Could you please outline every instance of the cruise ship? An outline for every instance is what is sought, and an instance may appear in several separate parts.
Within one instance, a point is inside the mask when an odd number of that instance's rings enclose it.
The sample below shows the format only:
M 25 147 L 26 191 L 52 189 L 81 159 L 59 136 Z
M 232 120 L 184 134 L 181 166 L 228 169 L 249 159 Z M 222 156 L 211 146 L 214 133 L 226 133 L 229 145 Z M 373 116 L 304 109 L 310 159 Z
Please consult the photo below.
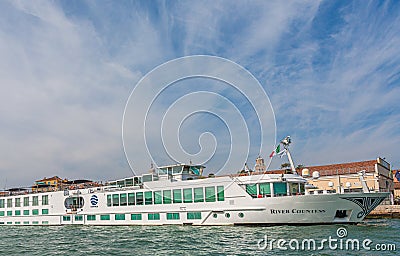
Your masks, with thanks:
M 239 174 L 220 176 L 210 175 L 204 178 L 203 173 L 204 165 L 178 164 L 154 168 L 150 173 L 109 182 L 100 186 L 68 186 L 56 191 L 43 191 L 38 189 L 22 190 L 1 194 L 0 199 L 0 225 L 196 225 L 253 225 L 312 224 L 358 223 L 387 197 L 389 193 L 369 191 L 361 171 L 360 180 L 363 185 L 363 191 L 347 193 L 340 191 L 328 193 L 309 193 L 307 189 L 307 181 L 296 172 L 288 147 L 290 143 L 289 135 L 280 142 L 284 149 L 291 166 L 291 173 L 281 174 L 245 171 Z

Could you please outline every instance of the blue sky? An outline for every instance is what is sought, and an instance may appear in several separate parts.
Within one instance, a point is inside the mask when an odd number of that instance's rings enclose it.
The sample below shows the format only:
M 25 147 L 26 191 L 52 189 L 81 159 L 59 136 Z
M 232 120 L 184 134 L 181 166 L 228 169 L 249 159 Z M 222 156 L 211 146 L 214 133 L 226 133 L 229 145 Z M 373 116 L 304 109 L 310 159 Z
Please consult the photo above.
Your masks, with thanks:
M 290 134 L 294 141 L 292 149 L 297 164 L 314 165 L 373 159 L 379 156 L 385 157 L 396 168 L 400 168 L 400 85 L 400 3 L 395 1 L 87 1 L 0 1 L 0 187 L 8 186 L 29 185 L 34 179 L 54 175 L 71 178 L 90 178 L 101 180 L 127 176 L 131 173 L 125 159 L 121 141 L 121 119 L 127 98 L 141 77 L 160 64 L 178 57 L 199 54 L 215 55 L 232 60 L 249 70 L 260 82 L 270 99 L 275 113 L 278 139 Z M 196 152 L 199 146 L 198 139 L 202 132 L 211 131 L 218 141 L 217 153 L 208 166 L 210 170 L 217 168 L 226 156 L 226 148 L 231 146 L 223 122 L 208 115 L 198 115 L 183 126 L 182 143 L 189 152 Z M 250 148 L 249 163 L 258 155 L 257 141 L 260 136 L 252 111 L 236 92 L 205 83 L 200 88 L 211 90 L 231 99 L 246 117 L 254 145 Z M 144 149 L 135 167 L 139 170 L 146 170 L 151 162 Z M 166 93 L 160 104 L 160 111 L 176 98 L 176 93 L 172 90 Z M 183 91 L 188 92 L 198 90 L 194 82 L 188 84 Z M 190 129 L 190 124 L 198 124 L 202 119 L 207 125 Z M 281 159 L 274 159 L 271 166 L 279 166 Z M 270 151 L 275 145 L 270 145 L 265 151 Z M 208 136 L 204 143 L 212 142 Z

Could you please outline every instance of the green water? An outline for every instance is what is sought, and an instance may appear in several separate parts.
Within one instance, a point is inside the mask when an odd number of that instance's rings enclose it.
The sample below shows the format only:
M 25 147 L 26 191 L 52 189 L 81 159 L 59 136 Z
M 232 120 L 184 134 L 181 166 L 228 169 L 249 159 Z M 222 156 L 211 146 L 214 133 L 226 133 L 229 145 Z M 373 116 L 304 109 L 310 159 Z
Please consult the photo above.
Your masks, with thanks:
M 400 220 L 392 219 L 384 220 L 367 220 L 358 225 L 290 226 L 255 227 L 206 227 L 184 226 L 127 226 L 119 227 L 113 226 L 101 227 L 97 226 L 31 227 L 0 226 L 0 255 L 265 255 L 269 254 L 280 255 L 400 255 Z M 330 236 L 337 238 L 336 232 L 339 227 L 345 227 L 347 231 L 347 238 L 363 240 L 370 239 L 374 244 L 381 243 L 396 245 L 396 251 L 369 251 L 362 248 L 358 251 L 338 250 L 330 250 L 328 246 L 322 250 L 303 250 L 297 251 L 289 249 L 286 251 L 278 249 L 269 250 L 270 248 L 264 250 L 260 249 L 257 242 L 267 235 L 268 239 L 310 239 L 321 240 Z

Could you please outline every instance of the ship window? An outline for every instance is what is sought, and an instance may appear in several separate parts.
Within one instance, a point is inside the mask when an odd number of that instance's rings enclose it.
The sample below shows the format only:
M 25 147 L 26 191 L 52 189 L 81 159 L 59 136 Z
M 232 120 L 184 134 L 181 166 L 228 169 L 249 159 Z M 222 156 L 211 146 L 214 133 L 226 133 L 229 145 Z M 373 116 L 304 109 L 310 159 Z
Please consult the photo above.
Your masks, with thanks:
M 224 201 L 224 186 L 217 186 L 217 200 L 220 201 Z
M 42 215 L 46 215 L 50 212 L 49 211 L 48 209 L 42 209 Z
M 29 197 L 24 197 L 24 201 L 23 206 L 29 206 Z
M 178 174 L 182 172 L 182 166 L 177 166 L 173 167 L 173 174 Z
M 107 215 L 100 215 L 100 220 L 110 220 L 110 215 L 106 214 Z
M 0 216 L 4 216 L 4 214 L 5 216 L 4 211 L 0 211 Z
M 160 213 L 149 213 L 148 216 L 148 220 L 160 220 Z
M 21 199 L 19 198 L 15 198 L 15 207 L 20 207 Z
M 206 187 L 205 190 L 206 202 L 214 202 L 216 201 L 215 194 L 215 187 Z
M 187 217 L 188 221 L 190 219 L 201 219 L 201 212 L 187 212 Z
M 29 221 L 24 221 L 23 223 L 24 225 L 28 225 L 29 223 Z
M 42 221 L 42 224 L 46 224 L 45 225 L 50 223 L 48 222 L 50 221 Z
M 179 220 L 180 218 L 179 213 L 167 213 L 167 220 Z
M 286 195 L 287 193 L 287 184 L 282 182 L 276 182 L 278 183 L 273 183 L 274 196 L 275 195 Z
M 155 191 L 154 194 L 154 204 L 162 204 L 162 196 L 161 191 Z
M 33 221 L 32 224 L 34 225 L 38 225 L 39 223 L 39 221 Z
M 271 192 L 270 183 L 260 183 L 259 186 L 259 193 L 262 195 L 271 195 Z
M 125 185 L 125 181 L 123 180 L 118 180 L 117 182 L 117 186 L 122 187 L 126 186 Z
M 185 203 L 192 203 L 193 201 L 192 189 L 190 188 L 188 189 L 183 189 L 184 204 Z
M 142 220 L 142 214 L 131 214 L 131 220 Z
M 134 184 L 135 186 L 138 185 L 142 184 L 142 180 L 141 177 L 134 177 Z
M 96 219 L 96 215 L 87 215 L 87 220 L 90 221 L 95 221 Z
M 17 225 L 20 225 L 22 223 L 18 221 L 14 223 Z
M 7 216 L 12 216 L 12 211 L 7 211 Z
M 289 183 L 289 190 L 291 195 L 295 195 L 299 193 L 299 184 L 297 183 Z
M 116 186 L 116 182 L 109 182 L 109 185 L 112 186 Z
M 188 166 L 184 166 L 183 171 L 182 173 L 185 174 L 189 174 L 189 167 Z
M 29 210 L 23 210 L 23 215 L 29 215 Z
M 32 215 L 39 215 L 39 210 L 37 209 L 33 209 L 32 211 Z
M 255 184 L 247 184 L 246 187 L 246 192 L 253 197 L 256 197 L 257 195 L 257 185 Z
M 75 221 L 83 221 L 83 215 L 75 215 Z
M 303 194 L 305 193 L 305 184 L 304 183 L 300 183 L 300 193 Z
M 162 169 L 157 169 L 158 176 L 159 175 L 167 174 L 167 169 L 165 168 L 160 168 Z
M 21 215 L 21 211 L 20 210 L 16 210 L 15 213 L 16 217 L 17 216 Z
M 10 198 L 11 199 L 7 199 L 7 208 L 11 208 L 12 206 L 12 199 Z
M 43 195 L 42 198 L 42 205 L 48 205 L 48 195 Z
M 171 190 L 164 190 L 163 193 L 163 203 L 166 204 L 171 204 Z
M 133 178 L 129 178 L 131 179 L 125 179 L 125 185 L 128 186 L 133 186 Z
M 38 200 L 38 196 L 33 196 L 32 206 L 38 206 L 39 205 Z
M 136 195 L 136 205 L 143 205 L 143 192 L 137 192 Z
M 112 206 L 119 206 L 119 195 L 117 194 L 113 194 L 112 197 Z
M 5 208 L 5 200 L 4 199 L 0 199 L 0 208 Z
M 115 220 L 125 220 L 125 214 L 115 214 Z
M 143 175 L 142 178 L 142 182 L 151 182 L 152 180 L 152 174 L 146 174 L 148 175 Z
M 128 205 L 135 205 L 135 193 L 128 193 Z
M 13 223 L 11 222 L 7 222 L 8 225 L 11 225 Z
M 107 206 L 110 206 L 108 207 L 112 206 L 112 201 L 111 197 L 112 199 L 111 195 L 107 195 Z
M 182 203 L 182 194 L 181 189 L 174 189 L 173 192 L 173 203 Z
M 151 205 L 152 203 L 152 191 L 147 191 L 144 193 L 145 197 L 145 204 L 147 205 Z
M 63 216 L 63 221 L 70 221 L 71 220 L 70 216 Z
M 127 204 L 127 194 L 123 193 L 124 194 L 120 194 L 120 205 L 122 206 L 126 206 Z
M 190 165 L 190 171 L 194 174 L 196 175 L 200 175 L 200 171 L 199 167 L 191 166 Z
M 204 197 L 203 188 L 194 188 L 194 202 L 204 202 Z
M 64 202 L 65 208 L 70 209 L 76 210 L 78 208 L 82 208 L 84 204 L 84 200 L 83 197 L 67 197 Z

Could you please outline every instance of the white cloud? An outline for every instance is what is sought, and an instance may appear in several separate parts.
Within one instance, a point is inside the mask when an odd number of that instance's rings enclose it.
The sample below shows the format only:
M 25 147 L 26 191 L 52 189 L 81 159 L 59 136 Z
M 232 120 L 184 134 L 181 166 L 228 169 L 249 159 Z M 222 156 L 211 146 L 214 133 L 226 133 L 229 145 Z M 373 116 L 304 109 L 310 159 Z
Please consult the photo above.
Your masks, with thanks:
M 399 77 L 399 16 L 393 14 L 398 6 L 375 6 L 374 2 L 361 6 L 346 4 L 338 10 L 340 22 L 323 19 L 325 4 L 316 1 L 304 2 L 235 2 L 228 5 L 224 2 L 180 2 L 172 3 L 125 6 L 113 3 L 112 10 L 96 2 L 85 2 L 87 9 L 80 11 L 46 1 L 14 1 L 0 3 L 0 133 L 0 170 L 2 174 L 1 187 L 7 178 L 8 186 L 27 185 L 36 178 L 57 174 L 63 177 L 105 179 L 129 175 L 130 171 L 124 161 L 120 135 L 122 113 L 126 99 L 134 85 L 145 73 L 164 61 L 188 54 L 214 54 L 234 60 L 248 68 L 262 83 L 271 97 L 278 121 L 278 139 L 289 133 L 294 136 L 293 153 L 298 163 L 317 164 L 368 159 L 381 155 L 394 162 L 399 158 L 396 147 L 399 143 L 398 125 Z M 317 29 L 329 27 L 335 25 L 335 30 L 324 33 Z M 144 157 L 139 169 L 145 169 L 149 162 Z M 223 95 L 234 95 L 224 90 Z M 146 149 L 137 149 L 139 155 Z M 256 121 L 252 115 L 249 122 Z

